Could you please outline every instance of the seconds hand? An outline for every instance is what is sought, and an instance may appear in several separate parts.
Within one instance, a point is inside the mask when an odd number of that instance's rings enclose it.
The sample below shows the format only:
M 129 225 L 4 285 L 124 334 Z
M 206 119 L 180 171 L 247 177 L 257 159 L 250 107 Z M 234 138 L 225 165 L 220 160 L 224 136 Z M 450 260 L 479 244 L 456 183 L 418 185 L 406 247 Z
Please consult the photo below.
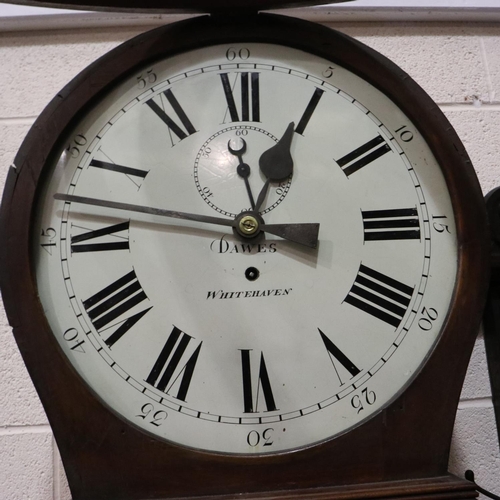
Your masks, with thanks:
M 249 237 L 242 231 L 240 222 L 254 212 L 248 212 L 241 214 L 234 219 L 226 219 L 218 217 L 209 216 L 162 209 L 112 201 L 67 194 L 61 193 L 55 193 L 53 199 L 114 209 L 143 213 L 164 217 L 188 220 L 232 227 L 243 237 Z M 272 224 L 258 223 L 256 218 L 252 217 L 258 225 L 258 230 L 253 233 L 255 236 L 260 230 L 293 242 L 301 244 L 312 248 L 316 248 L 318 243 L 319 223 L 298 223 Z
M 245 184 L 251 205 L 252 210 L 255 210 L 255 204 L 248 178 L 250 174 L 250 166 L 243 161 L 243 155 L 246 151 L 246 141 L 242 138 L 240 138 L 242 142 L 242 147 L 237 150 L 231 147 L 231 140 L 228 141 L 228 149 L 229 153 L 233 155 L 238 157 L 239 163 L 237 170 L 238 175 L 244 179 Z

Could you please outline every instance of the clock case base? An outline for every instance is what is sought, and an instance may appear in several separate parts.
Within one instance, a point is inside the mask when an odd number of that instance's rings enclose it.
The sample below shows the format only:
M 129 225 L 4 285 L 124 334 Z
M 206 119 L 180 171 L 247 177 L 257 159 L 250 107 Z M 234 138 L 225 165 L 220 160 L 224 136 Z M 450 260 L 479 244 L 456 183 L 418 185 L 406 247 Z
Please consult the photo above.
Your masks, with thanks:
M 255 494 L 241 494 L 236 497 L 242 500 L 291 500 L 296 499 L 319 500 L 374 500 L 394 500 L 398 499 L 413 500 L 448 500 L 471 499 L 477 498 L 478 494 L 473 483 L 447 474 L 446 476 L 429 479 L 422 479 L 411 481 L 399 481 L 384 483 L 373 483 L 360 486 L 344 486 L 329 488 L 318 488 L 306 490 L 294 490 L 270 492 Z M 211 500 L 215 498 L 219 500 L 229 500 L 234 499 L 235 495 L 225 495 L 216 497 L 210 496 L 192 497 L 185 500 Z
M 230 18 L 206 16 L 162 27 L 128 41 L 92 64 L 63 89 L 38 118 L 24 142 L 9 173 L 0 214 L 0 279 L 4 302 L 20 351 L 45 409 L 57 442 L 74 500 L 127 500 L 171 498 L 413 498 L 474 498 L 474 491 L 462 481 L 448 476 L 447 467 L 453 425 L 463 380 L 481 319 L 488 281 L 489 250 L 484 201 L 475 175 L 461 141 L 436 105 L 405 72 L 376 52 L 349 37 L 313 23 L 267 14 Z M 63 355 L 47 323 L 38 299 L 31 256 L 31 227 L 38 191 L 47 161 L 59 148 L 74 120 L 118 82 L 161 58 L 210 44 L 232 44 L 245 42 L 281 43 L 317 54 L 349 69 L 382 90 L 404 111 L 428 142 L 442 168 L 454 204 L 459 252 L 459 271 L 454 301 L 441 337 L 421 371 L 403 393 L 376 416 L 346 434 L 302 450 L 265 456 L 236 456 L 198 452 L 155 439 L 119 418 L 87 388 Z

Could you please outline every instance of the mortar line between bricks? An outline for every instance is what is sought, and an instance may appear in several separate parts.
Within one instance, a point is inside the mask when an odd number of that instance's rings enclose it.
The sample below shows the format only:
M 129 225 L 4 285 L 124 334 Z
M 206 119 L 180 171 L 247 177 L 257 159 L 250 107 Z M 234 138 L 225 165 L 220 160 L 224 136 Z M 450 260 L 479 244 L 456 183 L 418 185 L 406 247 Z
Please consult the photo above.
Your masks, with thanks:
M 36 434 L 51 433 L 50 425 L 46 424 L 41 425 L 23 426 L 16 426 L 0 427 L 0 436 L 4 436 L 26 434 Z
M 54 437 L 52 437 L 52 468 L 53 472 L 52 483 L 52 490 L 53 500 L 59 500 L 60 496 L 59 479 L 59 474 L 57 456 L 57 446 Z
M 480 398 L 463 400 L 459 402 L 458 409 L 460 410 L 464 409 L 479 408 L 493 408 L 492 397 L 486 397 L 484 398 Z
M 485 111 L 497 112 L 500 111 L 500 104 L 496 104 L 481 103 L 478 105 L 471 104 L 451 103 L 438 103 L 439 108 L 443 111 L 468 111 L 472 112 Z
M 38 117 L 36 116 L 30 116 L 28 117 L 0 117 L 0 125 L 4 124 L 7 125 L 32 125 L 36 119 Z
M 490 102 L 495 101 L 494 89 L 492 81 L 491 76 L 486 50 L 484 43 L 484 40 L 481 36 L 479 40 L 480 42 L 480 49 L 481 55 L 485 69 L 486 78 L 488 87 L 488 95 Z
M 437 104 L 442 111 L 500 111 L 500 103 L 480 103 L 479 105 L 471 103 L 470 104 L 456 103 L 438 103 Z M 0 117 L 0 125 L 25 125 L 32 126 L 38 116 L 31 116 L 29 117 Z M 491 97 L 493 92 L 489 72 L 487 69 L 487 75 L 489 91 Z

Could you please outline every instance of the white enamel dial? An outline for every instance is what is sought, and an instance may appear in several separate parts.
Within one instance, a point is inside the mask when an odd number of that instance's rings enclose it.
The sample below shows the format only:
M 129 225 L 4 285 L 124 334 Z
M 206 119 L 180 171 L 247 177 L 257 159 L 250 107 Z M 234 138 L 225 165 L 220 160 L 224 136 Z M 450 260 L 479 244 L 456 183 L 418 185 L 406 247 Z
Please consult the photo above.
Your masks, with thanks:
M 275 44 L 207 47 L 155 63 L 134 74 L 94 106 L 74 127 L 40 195 L 33 245 L 38 292 L 49 323 L 69 361 L 101 400 L 126 421 L 161 439 L 197 449 L 236 454 L 275 453 L 311 445 L 344 433 L 379 412 L 408 385 L 428 357 L 441 331 L 453 296 L 457 269 L 457 249 L 451 200 L 438 164 L 418 130 L 394 103 L 364 80 L 322 58 Z M 132 205 L 231 220 L 257 203 L 260 193 L 266 193 L 257 211 L 265 224 L 319 223 L 317 249 L 265 232 L 257 240 L 240 236 L 229 226 L 130 210 Z M 263 153 L 284 142 L 288 129 L 293 173 L 278 181 L 259 167 Z M 69 195 L 103 200 L 102 207 L 84 203 Z M 246 164 L 244 176 L 236 169 Z

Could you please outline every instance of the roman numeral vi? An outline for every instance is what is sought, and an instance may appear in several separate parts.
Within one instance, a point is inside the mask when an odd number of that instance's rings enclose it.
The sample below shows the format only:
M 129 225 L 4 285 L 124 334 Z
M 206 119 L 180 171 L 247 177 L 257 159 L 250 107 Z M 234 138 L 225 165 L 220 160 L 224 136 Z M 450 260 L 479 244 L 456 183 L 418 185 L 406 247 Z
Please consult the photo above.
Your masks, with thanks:
M 273 411 L 277 410 L 263 353 L 261 353 L 256 395 L 254 400 L 254 393 L 252 381 L 252 375 L 250 359 L 251 350 L 242 349 L 241 352 L 243 391 L 244 413 L 253 413 L 258 411 L 259 389 L 263 389 L 262 390 L 267 411 Z

